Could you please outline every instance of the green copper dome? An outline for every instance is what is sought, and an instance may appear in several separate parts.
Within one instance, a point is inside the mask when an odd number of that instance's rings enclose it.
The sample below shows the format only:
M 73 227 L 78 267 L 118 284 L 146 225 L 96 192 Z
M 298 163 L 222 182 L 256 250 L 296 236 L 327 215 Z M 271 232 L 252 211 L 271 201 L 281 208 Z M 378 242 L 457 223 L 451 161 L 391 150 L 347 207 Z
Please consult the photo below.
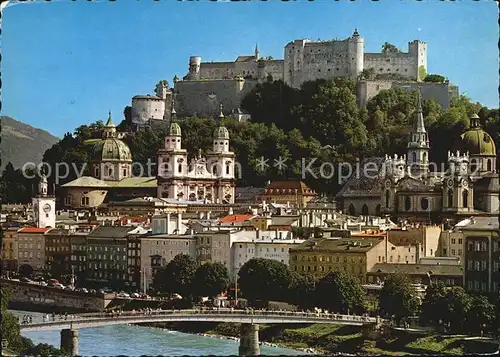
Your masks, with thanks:
M 95 143 L 92 148 L 91 155 L 91 160 L 95 162 L 106 161 L 119 161 L 132 162 L 132 157 L 131 152 L 128 146 L 122 141 L 116 138 L 107 138 Z
M 172 136 L 181 136 L 181 130 L 180 126 L 176 123 L 175 122 L 171 124 L 169 130 L 169 135 Z
M 220 126 L 214 130 L 214 139 L 224 139 L 229 140 L 229 132 L 227 128 L 223 126 Z
M 479 117 L 475 113 L 471 118 L 471 125 L 470 129 L 463 133 L 460 137 L 457 149 L 464 152 L 468 151 L 470 155 L 475 155 L 496 156 L 496 150 L 495 143 L 492 137 L 485 131 L 480 127 L 479 122 Z

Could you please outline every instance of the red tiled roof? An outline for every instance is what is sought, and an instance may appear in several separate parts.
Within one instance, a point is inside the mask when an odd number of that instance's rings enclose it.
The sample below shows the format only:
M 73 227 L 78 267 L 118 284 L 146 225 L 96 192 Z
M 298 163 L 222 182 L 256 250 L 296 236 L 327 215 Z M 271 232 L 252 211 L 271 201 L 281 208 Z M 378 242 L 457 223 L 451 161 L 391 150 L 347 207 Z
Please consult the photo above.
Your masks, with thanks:
M 46 228 L 30 227 L 24 227 L 19 230 L 18 233 L 43 233 L 47 232 L 50 228 Z
M 234 214 L 232 215 L 228 215 L 224 217 L 219 220 L 220 223 L 242 223 L 249 220 L 255 216 L 251 214 Z

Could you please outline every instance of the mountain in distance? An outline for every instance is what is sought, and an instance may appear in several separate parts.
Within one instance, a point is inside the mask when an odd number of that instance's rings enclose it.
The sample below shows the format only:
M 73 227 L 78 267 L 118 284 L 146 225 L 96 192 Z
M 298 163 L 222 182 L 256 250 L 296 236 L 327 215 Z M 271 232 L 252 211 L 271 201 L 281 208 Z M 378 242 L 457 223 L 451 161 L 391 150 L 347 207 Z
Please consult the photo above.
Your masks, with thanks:
M 7 116 L 0 116 L 1 126 L 1 141 L 0 145 L 1 159 L 1 168 L 2 172 L 8 162 L 12 162 L 15 169 L 22 168 L 26 162 L 33 162 L 36 164 L 40 163 L 46 150 L 59 141 L 59 139 L 48 132 L 44 130 L 36 128 Z

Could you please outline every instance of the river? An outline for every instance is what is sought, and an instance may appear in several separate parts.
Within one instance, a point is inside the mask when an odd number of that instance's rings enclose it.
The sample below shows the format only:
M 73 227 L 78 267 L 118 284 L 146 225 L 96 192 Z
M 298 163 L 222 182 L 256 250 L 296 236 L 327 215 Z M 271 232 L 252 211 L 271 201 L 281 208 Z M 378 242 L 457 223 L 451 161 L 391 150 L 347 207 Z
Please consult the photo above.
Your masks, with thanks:
M 83 356 L 112 356 L 123 355 L 127 356 L 156 355 L 180 356 L 187 355 L 238 355 L 239 341 L 200 336 L 196 335 L 138 326 L 119 325 L 94 328 L 79 329 L 79 354 Z M 23 332 L 23 336 L 31 339 L 35 344 L 46 343 L 60 348 L 60 330 L 54 331 Z M 261 354 L 268 355 L 304 355 L 304 352 L 290 349 L 277 348 L 268 346 L 261 346 Z M 33 312 L 11 311 L 17 315 L 30 314 L 33 318 L 33 322 L 40 321 L 42 314 Z

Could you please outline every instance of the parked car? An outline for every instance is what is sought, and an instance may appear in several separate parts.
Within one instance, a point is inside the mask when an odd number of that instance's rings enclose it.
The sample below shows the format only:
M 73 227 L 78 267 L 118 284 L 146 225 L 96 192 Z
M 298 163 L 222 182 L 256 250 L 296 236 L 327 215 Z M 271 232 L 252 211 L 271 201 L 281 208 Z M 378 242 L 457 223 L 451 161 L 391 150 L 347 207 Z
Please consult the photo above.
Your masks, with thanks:
M 19 280 L 22 282 L 29 283 L 33 281 L 31 280 L 30 279 L 26 277 L 23 277 Z
M 132 293 L 130 296 L 133 298 L 140 298 L 140 294 L 138 293 Z
M 54 283 L 54 287 L 58 289 L 64 290 L 66 287 L 63 285 L 59 283 L 55 284 Z
M 46 282 L 42 281 L 39 283 L 41 286 L 48 286 L 48 284 Z
M 127 293 L 122 291 L 122 293 L 121 291 L 118 295 L 119 298 L 130 298 L 130 295 Z

